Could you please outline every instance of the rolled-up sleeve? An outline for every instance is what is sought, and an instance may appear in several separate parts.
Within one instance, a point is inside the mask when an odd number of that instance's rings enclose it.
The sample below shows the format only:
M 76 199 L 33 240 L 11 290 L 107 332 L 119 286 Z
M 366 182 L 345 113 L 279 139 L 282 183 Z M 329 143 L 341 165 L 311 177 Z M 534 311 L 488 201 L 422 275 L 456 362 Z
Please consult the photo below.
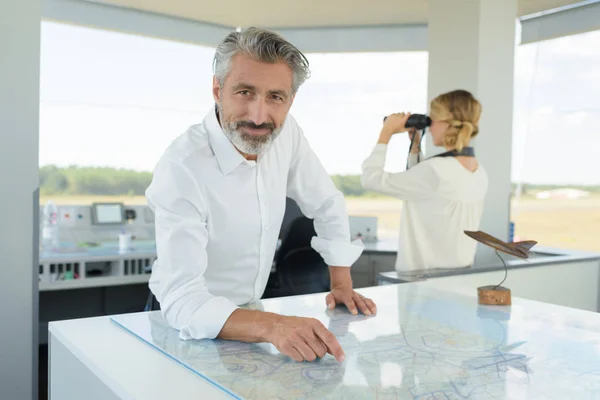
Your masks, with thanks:
M 439 186 L 439 178 L 432 167 L 426 162 L 416 163 L 405 171 L 397 173 L 389 173 L 384 170 L 387 150 L 387 145 L 383 144 L 377 144 L 374 148 L 371 154 L 363 163 L 362 168 L 361 183 L 364 189 L 373 191 L 392 196 L 404 200 L 416 200 L 426 198 L 436 191 Z
M 362 253 L 364 249 L 363 243 L 359 240 L 351 241 L 348 215 L 345 200 L 342 193 L 335 186 L 332 180 L 311 148 L 302 131 L 295 121 L 290 117 L 291 129 L 293 144 L 293 154 L 288 177 L 287 196 L 295 200 L 303 214 L 313 219 L 317 236 L 312 239 L 311 245 L 323 258 L 328 265 L 333 266 L 350 267 Z
M 207 265 L 207 254 L 206 249 L 208 238 L 205 207 L 202 193 L 198 185 L 184 165 L 168 159 L 162 159 L 155 169 L 152 182 L 146 191 L 148 204 L 155 214 L 156 243 L 157 247 L 157 262 L 152 272 L 150 287 L 160 303 L 163 316 L 172 327 L 179 330 L 181 339 L 212 339 L 217 337 L 226 321 L 237 306 L 227 298 L 213 296 L 206 288 L 204 275 Z

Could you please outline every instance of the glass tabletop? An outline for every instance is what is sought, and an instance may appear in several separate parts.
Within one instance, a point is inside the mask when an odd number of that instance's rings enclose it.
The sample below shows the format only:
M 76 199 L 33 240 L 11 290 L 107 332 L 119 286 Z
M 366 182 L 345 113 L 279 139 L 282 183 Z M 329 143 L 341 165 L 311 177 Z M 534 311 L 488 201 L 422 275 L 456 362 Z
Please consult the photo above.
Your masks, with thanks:
M 328 311 L 325 306 L 325 294 L 311 295 L 261 301 L 248 307 L 287 315 L 310 316 L 318 319 L 336 335 L 346 354 L 346 360 L 339 364 L 330 354 L 314 362 L 298 363 L 281 354 L 271 344 L 253 344 L 216 340 L 180 340 L 177 331 L 169 327 L 159 312 L 129 314 L 112 317 L 113 321 L 145 342 L 202 378 L 237 399 L 570 399 L 600 399 L 600 314 L 514 298 L 511 307 L 477 305 L 476 295 L 470 296 L 429 288 L 419 283 L 369 287 L 357 291 L 375 300 L 378 306 L 378 314 L 372 317 L 354 316 L 341 307 Z

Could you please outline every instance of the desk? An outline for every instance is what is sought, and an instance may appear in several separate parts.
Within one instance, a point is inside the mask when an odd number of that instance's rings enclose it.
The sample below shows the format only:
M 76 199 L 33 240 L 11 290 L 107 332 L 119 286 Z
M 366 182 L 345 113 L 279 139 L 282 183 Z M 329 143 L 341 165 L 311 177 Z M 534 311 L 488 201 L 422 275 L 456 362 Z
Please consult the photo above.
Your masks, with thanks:
M 51 396 L 55 399 L 195 399 L 199 398 L 222 399 L 313 398 L 317 399 L 350 398 L 354 399 L 439 398 L 501 399 L 510 398 L 545 399 L 593 399 L 600 395 L 600 314 L 514 298 L 512 307 L 491 307 L 479 306 L 475 295 L 465 295 L 429 288 L 421 282 L 368 288 L 359 291 L 378 302 L 378 315 L 373 317 L 353 316 L 342 308 L 330 311 L 324 308 L 325 294 L 319 294 L 267 300 L 256 303 L 252 307 L 285 314 L 309 316 L 319 319 L 337 336 L 346 353 L 346 360 L 340 365 L 329 355 L 314 363 L 296 363 L 279 353 L 269 344 L 248 344 L 214 340 L 180 341 L 175 330 L 168 327 L 158 312 L 129 314 L 50 323 L 50 367 Z
M 157 257 L 155 243 L 151 241 L 133 241 L 133 248 L 123 251 L 119 250 L 116 244 L 88 248 L 64 247 L 57 251 L 45 251 L 40 253 L 40 277 L 39 281 L 40 299 L 40 343 L 47 344 L 48 321 L 88 317 L 117 313 L 130 312 L 143 309 L 148 293 L 148 281 L 150 276 L 152 264 Z M 365 252 L 351 270 L 356 287 L 376 286 L 376 272 L 393 271 L 397 245 L 396 240 L 365 243 Z M 61 273 L 67 271 L 77 272 L 79 279 L 58 279 Z M 101 274 L 93 275 L 88 271 L 101 271 Z
M 513 296 L 596 312 L 600 311 L 600 253 L 537 247 L 530 254 L 530 258 L 525 260 L 503 254 L 507 266 L 508 272 L 504 285 L 511 289 Z M 429 286 L 447 290 L 471 293 L 476 293 L 477 287 L 500 283 L 505 275 L 505 267 L 498 259 L 495 263 L 476 264 L 469 268 L 439 269 L 405 272 L 391 271 L 379 272 L 377 276 L 378 285 L 422 281 L 426 281 Z
M 131 249 L 121 251 L 116 245 L 85 249 L 76 247 L 65 248 L 57 251 L 45 251 L 40 253 L 40 261 L 39 288 L 41 292 L 50 291 L 139 284 L 148 282 L 153 262 L 157 258 L 156 247 L 153 241 L 145 241 L 141 243 L 134 241 Z M 398 244 L 396 240 L 381 240 L 374 242 L 366 242 L 362 258 L 358 260 L 353 269 L 356 273 L 356 282 L 362 282 L 361 287 L 376 285 L 374 264 L 380 265 L 376 272 L 393 271 Z M 65 280 L 59 279 L 59 275 L 67 270 L 78 273 L 78 279 L 71 279 Z M 91 268 L 102 269 L 105 273 L 95 276 L 85 273 Z M 368 274 L 369 279 L 362 281 L 362 274 Z
M 47 323 L 51 321 L 137 311 L 143 309 L 148 293 L 147 283 L 156 253 L 153 242 L 148 241 L 140 243 L 134 242 L 135 248 L 122 252 L 115 246 L 58 252 L 45 252 L 40 255 L 40 274 L 40 343 L 47 343 Z M 600 310 L 599 298 L 600 294 L 599 253 L 552 249 L 537 246 L 530 260 L 508 260 L 510 266 L 521 271 L 516 274 L 510 273 L 508 283 L 519 295 L 556 304 L 590 310 Z M 360 288 L 375 286 L 382 281 L 396 283 L 412 280 L 397 275 L 394 269 L 398 244 L 396 239 L 364 243 L 366 249 L 351 269 L 354 286 Z M 477 265 L 468 269 L 443 272 L 437 271 L 433 274 L 426 273 L 416 279 L 434 280 L 445 288 L 450 288 L 462 286 L 472 288 L 482 280 L 489 284 L 502 279 L 502 265 L 499 261 L 494 264 Z M 83 275 L 83 279 L 61 280 L 52 280 L 52 268 L 76 266 L 85 274 L 86 267 L 103 266 L 109 274 L 104 276 L 93 276 Z M 562 291 L 550 290 L 539 285 L 544 282 L 567 287 Z M 521 291 L 518 285 L 526 285 Z M 518 279 L 522 274 L 526 278 Z M 512 283 L 517 278 L 517 285 Z
M 143 283 L 148 282 L 152 264 L 156 258 L 156 247 L 153 241 L 139 243 L 136 242 L 132 248 L 125 250 L 120 250 L 116 245 L 91 248 L 66 247 L 55 251 L 45 251 L 40 253 L 39 291 L 48 291 L 113 286 Z M 61 279 L 61 275 L 68 271 L 78 274 L 76 279 Z M 101 272 L 95 275 L 91 272 Z

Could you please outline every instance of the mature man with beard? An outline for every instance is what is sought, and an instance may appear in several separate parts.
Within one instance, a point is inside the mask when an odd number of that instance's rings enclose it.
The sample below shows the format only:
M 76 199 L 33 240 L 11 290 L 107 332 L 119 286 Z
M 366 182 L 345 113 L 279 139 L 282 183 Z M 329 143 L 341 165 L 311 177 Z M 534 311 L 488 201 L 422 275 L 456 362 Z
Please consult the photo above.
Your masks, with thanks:
M 230 33 L 217 48 L 214 60 L 213 94 L 216 105 L 205 117 L 202 123 L 191 127 L 171 144 L 156 166 L 152 182 L 146 193 L 148 202 L 155 214 L 158 259 L 153 267 L 150 286 L 168 323 L 180 331 L 181 339 L 218 339 L 273 343 L 280 352 L 298 361 L 312 361 L 330 352 L 338 361 L 344 360 L 344 353 L 334 335 L 317 320 L 238 308 L 260 299 L 266 286 L 285 209 L 286 196 L 294 199 L 307 217 L 313 218 L 317 235 L 311 243 L 330 267 L 331 291 L 326 298 L 327 308 L 344 303 L 352 313 L 375 314 L 375 303 L 353 291 L 349 268 L 362 253 L 362 244 L 350 241 L 349 222 L 343 198 L 311 149 L 296 121 L 288 113 L 298 89 L 309 76 L 308 62 L 300 51 L 280 36 L 270 31 L 251 28 L 244 31 Z

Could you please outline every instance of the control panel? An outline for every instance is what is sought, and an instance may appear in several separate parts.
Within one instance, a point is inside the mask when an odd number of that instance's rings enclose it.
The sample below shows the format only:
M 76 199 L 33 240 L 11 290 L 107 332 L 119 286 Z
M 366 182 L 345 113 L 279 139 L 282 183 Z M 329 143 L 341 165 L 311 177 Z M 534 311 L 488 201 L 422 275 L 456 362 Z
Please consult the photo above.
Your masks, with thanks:
M 106 203 L 99 203 L 95 205 L 57 205 L 58 234 L 60 243 L 64 245 L 88 246 L 92 247 L 107 242 L 117 242 L 120 233 L 124 231 L 129 232 L 137 240 L 153 241 L 155 237 L 154 222 L 154 214 L 147 205 L 123 205 L 103 207 Z M 40 206 L 40 232 L 42 232 L 43 222 L 43 206 Z
M 377 234 L 378 228 L 378 221 L 377 217 L 363 216 L 349 216 L 349 222 L 351 234 L 352 239 L 362 239 L 363 242 L 374 242 L 378 240 Z

